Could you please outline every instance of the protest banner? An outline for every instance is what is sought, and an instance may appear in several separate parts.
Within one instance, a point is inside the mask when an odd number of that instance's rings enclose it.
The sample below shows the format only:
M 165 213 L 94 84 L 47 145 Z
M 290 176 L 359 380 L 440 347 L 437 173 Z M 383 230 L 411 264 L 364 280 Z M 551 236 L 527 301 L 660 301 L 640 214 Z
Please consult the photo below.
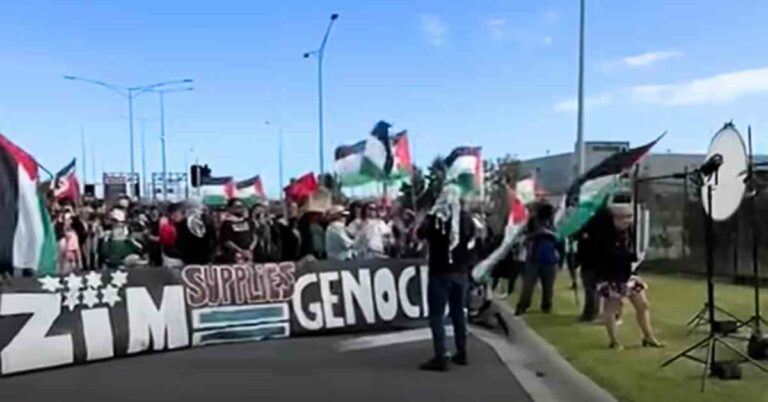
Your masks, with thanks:
M 427 268 L 421 260 L 363 260 L 346 262 L 314 261 L 298 265 L 292 262 L 240 265 L 190 265 L 180 270 L 161 268 L 143 268 L 14 279 L 0 291 L 0 375 L 5 375 L 146 353 L 226 343 L 346 332 L 351 333 L 402 328 L 421 325 L 428 314 L 426 302 Z

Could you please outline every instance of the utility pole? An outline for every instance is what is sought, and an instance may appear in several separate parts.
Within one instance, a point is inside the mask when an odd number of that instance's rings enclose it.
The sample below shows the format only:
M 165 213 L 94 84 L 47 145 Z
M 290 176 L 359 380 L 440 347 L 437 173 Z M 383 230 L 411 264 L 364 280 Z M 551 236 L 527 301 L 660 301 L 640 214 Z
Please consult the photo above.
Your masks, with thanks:
M 581 176 L 586 172 L 586 153 L 583 130 L 584 116 L 584 49 L 585 35 L 584 31 L 585 27 L 585 0 L 580 0 L 580 22 L 579 45 L 578 89 L 577 134 L 577 150 L 576 148 L 577 157 L 578 175 Z

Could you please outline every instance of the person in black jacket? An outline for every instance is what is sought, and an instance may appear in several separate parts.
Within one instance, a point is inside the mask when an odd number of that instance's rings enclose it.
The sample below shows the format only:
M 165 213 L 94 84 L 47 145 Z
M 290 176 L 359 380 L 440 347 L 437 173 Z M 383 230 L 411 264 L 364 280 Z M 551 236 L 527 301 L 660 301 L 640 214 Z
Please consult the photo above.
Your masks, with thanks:
M 280 261 L 298 261 L 300 257 L 301 245 L 301 235 L 298 229 L 298 207 L 295 203 L 291 203 L 286 206 L 286 213 L 277 219 L 277 230 L 279 238 L 280 250 Z
M 610 342 L 609 347 L 613 349 L 623 349 L 617 338 L 617 317 L 621 315 L 624 298 L 628 298 L 636 310 L 638 324 L 643 334 L 642 346 L 658 348 L 665 346 L 656 339 L 652 326 L 645 282 L 633 273 L 633 264 L 637 259 L 633 250 L 631 229 L 634 217 L 632 206 L 628 204 L 616 204 L 609 207 L 613 218 L 613 230 L 607 233 L 601 248 L 600 263 L 596 264 L 597 290 L 604 300 L 604 319 Z
M 432 210 L 426 217 L 418 229 L 418 237 L 427 240 L 429 247 L 429 275 L 427 291 L 427 299 L 429 310 L 429 321 L 433 338 L 434 358 L 421 366 L 421 370 L 436 371 L 448 371 L 448 360 L 446 354 L 444 321 L 446 303 L 450 308 L 450 315 L 453 323 L 456 352 L 452 359 L 455 364 L 468 365 L 466 345 L 467 338 L 466 319 L 464 309 L 467 304 L 468 290 L 468 273 L 474 262 L 474 249 L 475 225 L 469 213 L 462 210 L 458 188 L 450 186 L 444 189 Z
M 219 241 L 223 256 L 224 262 L 231 264 L 237 263 L 239 264 L 252 262 L 253 253 L 256 243 L 251 223 L 248 217 L 248 213 L 242 201 L 238 199 L 231 199 L 228 203 L 228 213 L 223 221 L 219 231 Z
M 580 273 L 584 297 L 583 311 L 578 321 L 583 322 L 593 322 L 600 314 L 600 297 L 597 291 L 597 283 L 596 272 L 601 261 L 600 256 L 604 245 L 614 230 L 612 215 L 608 207 L 601 207 L 581 231 L 573 235 L 578 245 L 576 256 L 577 264 L 580 268 Z
M 186 265 L 197 264 L 207 264 L 212 261 L 216 250 L 217 242 L 214 224 L 211 215 L 206 213 L 202 205 L 190 205 L 186 212 L 186 217 L 176 224 L 177 242 L 178 253 L 181 259 Z

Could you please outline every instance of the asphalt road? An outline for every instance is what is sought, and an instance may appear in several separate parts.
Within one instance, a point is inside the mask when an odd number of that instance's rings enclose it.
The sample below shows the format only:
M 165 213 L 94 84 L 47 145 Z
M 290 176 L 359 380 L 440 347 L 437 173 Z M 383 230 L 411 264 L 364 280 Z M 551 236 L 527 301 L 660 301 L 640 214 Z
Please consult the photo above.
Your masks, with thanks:
M 423 340 L 358 350 L 341 351 L 340 346 L 349 336 L 330 336 L 217 346 L 127 358 L 15 376 L 0 379 L 0 401 L 36 402 L 41 401 L 69 402 L 162 401 L 202 402 L 257 401 L 327 401 L 344 402 L 447 401 L 468 402 L 478 400 L 485 402 L 531 400 L 493 350 L 475 337 L 470 337 L 469 352 L 471 363 L 470 367 L 455 367 L 448 373 L 430 373 L 417 370 L 418 365 L 429 358 L 432 344 Z

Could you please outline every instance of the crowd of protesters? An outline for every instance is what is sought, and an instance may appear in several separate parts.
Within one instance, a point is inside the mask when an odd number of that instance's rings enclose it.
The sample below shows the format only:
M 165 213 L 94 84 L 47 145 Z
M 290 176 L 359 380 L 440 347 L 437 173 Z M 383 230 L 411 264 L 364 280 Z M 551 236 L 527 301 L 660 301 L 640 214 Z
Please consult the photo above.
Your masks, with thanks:
M 249 206 L 239 199 L 231 199 L 226 206 L 212 208 L 193 201 L 167 204 L 138 204 L 125 197 L 108 205 L 100 200 L 84 199 L 76 205 L 66 201 L 53 201 L 49 206 L 58 244 L 60 275 L 77 270 L 96 270 L 106 268 L 148 266 L 175 268 L 190 264 L 298 261 L 306 258 L 340 260 L 383 258 L 420 258 L 426 255 L 424 244 L 416 238 L 416 213 L 410 210 L 390 207 L 380 202 L 354 202 L 346 206 L 336 205 L 326 210 L 312 207 L 302 208 L 291 202 L 277 208 L 264 202 Z

